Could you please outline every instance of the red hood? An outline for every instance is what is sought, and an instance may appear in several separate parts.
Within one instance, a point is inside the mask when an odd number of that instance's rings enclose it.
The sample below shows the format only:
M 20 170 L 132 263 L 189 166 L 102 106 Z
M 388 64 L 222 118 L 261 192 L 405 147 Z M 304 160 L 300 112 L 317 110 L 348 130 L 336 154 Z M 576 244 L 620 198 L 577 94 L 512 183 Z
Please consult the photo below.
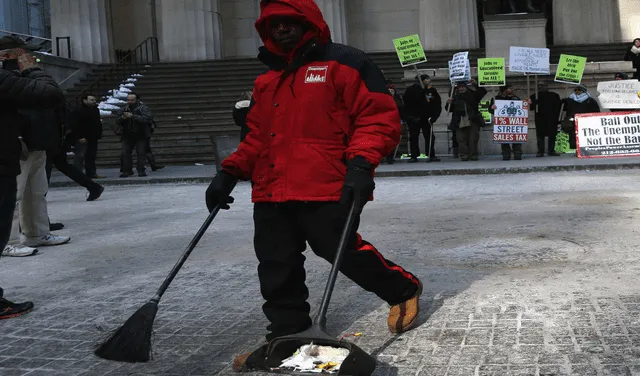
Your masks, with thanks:
M 261 0 L 261 17 L 256 21 L 255 26 L 266 48 L 271 52 L 281 56 L 290 58 L 295 54 L 295 50 L 289 54 L 283 53 L 271 39 L 267 26 L 270 18 L 287 16 L 296 18 L 312 26 L 310 30 L 305 35 L 298 46 L 298 48 L 304 45 L 310 40 L 314 38 L 318 38 L 320 43 L 324 44 L 330 41 L 331 37 L 330 31 L 328 26 L 324 19 L 321 11 L 314 0 Z

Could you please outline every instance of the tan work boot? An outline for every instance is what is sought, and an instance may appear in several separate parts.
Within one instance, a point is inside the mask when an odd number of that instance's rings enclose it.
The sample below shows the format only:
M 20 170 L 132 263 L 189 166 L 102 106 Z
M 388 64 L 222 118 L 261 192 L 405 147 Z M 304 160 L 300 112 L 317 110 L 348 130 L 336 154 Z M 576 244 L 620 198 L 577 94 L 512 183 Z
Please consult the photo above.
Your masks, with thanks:
M 235 357 L 233 363 L 233 371 L 238 372 L 247 372 L 250 370 L 247 370 L 245 366 L 248 359 L 252 353 L 244 353 L 246 354 L 242 354 Z
M 391 307 L 388 317 L 388 328 L 393 333 L 403 333 L 411 329 L 417 320 L 419 312 L 419 298 L 422 293 L 423 287 L 422 283 L 419 281 L 418 289 L 415 295 L 407 301 Z

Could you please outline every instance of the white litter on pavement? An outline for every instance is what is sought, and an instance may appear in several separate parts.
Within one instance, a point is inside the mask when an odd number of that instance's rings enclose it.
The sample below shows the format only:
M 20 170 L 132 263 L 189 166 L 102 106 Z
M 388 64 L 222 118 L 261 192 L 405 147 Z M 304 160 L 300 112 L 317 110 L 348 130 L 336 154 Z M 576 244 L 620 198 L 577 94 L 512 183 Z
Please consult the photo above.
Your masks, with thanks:
M 349 350 L 342 348 L 338 348 L 326 346 L 320 346 L 312 344 L 302 346 L 290 357 L 284 360 L 279 368 L 291 369 L 294 371 L 299 371 L 313 373 L 327 373 L 332 374 L 337 372 L 342 364 L 349 354 Z

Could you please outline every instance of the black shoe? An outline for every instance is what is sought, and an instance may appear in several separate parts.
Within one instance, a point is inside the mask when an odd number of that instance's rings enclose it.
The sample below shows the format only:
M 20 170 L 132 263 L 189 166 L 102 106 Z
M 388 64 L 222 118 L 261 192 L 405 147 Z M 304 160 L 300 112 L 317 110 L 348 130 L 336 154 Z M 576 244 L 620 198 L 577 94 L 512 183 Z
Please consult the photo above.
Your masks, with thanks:
M 60 223 L 50 223 L 49 225 L 51 233 L 52 232 L 61 230 L 65 227 L 64 224 Z
M 512 158 L 510 156 L 504 155 L 503 154 L 503 159 L 504 161 L 508 161 Z
M 432 157 L 434 158 L 429 158 L 428 162 L 441 162 L 441 159 L 436 157 Z
M 544 153 L 542 152 L 538 152 L 536 155 L 536 157 L 540 158 L 543 157 L 544 157 Z
M 390 165 L 395 163 L 394 159 L 389 159 L 387 163 L 390 164 Z
M 517 154 L 515 155 L 514 156 L 514 160 L 522 160 L 522 155 Z
M 468 157 L 460 157 L 460 160 L 464 162 L 467 162 L 471 159 Z
M 13 303 L 3 298 L 0 298 L 0 320 L 12 318 L 24 315 L 32 311 L 35 305 L 31 302 L 17 303 Z
M 160 170 L 166 167 L 163 165 L 153 165 L 155 166 L 151 166 L 152 171 L 154 172 L 158 170 Z
M 561 156 L 558 152 L 557 154 L 554 150 L 554 152 L 550 152 L 549 151 L 548 156 L 551 156 L 556 157 Z
M 126 178 L 130 177 L 134 175 L 133 172 L 123 172 L 120 176 L 120 178 Z
M 87 199 L 87 201 L 94 201 L 101 197 L 102 193 L 103 193 L 105 188 L 102 186 L 97 185 L 99 186 L 93 188 L 89 190 L 89 195 Z
M 138 172 L 138 176 L 141 177 L 146 177 L 148 176 L 145 171 L 140 171 L 142 172 Z
M 413 158 L 409 159 L 408 163 L 415 163 L 419 162 L 417 158 Z
M 479 160 L 478 156 L 472 156 L 468 159 L 470 159 L 470 161 L 477 161 Z

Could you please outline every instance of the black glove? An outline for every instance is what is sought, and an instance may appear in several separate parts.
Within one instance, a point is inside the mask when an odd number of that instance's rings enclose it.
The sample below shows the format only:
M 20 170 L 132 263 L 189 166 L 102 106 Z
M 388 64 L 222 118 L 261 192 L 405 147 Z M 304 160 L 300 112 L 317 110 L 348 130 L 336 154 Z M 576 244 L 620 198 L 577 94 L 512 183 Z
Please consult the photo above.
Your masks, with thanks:
M 218 204 L 222 210 L 227 210 L 231 208 L 228 204 L 234 203 L 234 198 L 230 196 L 231 193 L 238 179 L 234 176 L 224 171 L 220 171 L 213 179 L 206 192 L 206 204 L 210 213 Z
M 355 200 L 360 212 L 367 203 L 375 188 L 375 185 L 372 171 L 373 167 L 363 156 L 358 156 L 347 163 L 347 171 L 344 182 L 340 203 L 344 205 L 350 204 L 351 200 Z

